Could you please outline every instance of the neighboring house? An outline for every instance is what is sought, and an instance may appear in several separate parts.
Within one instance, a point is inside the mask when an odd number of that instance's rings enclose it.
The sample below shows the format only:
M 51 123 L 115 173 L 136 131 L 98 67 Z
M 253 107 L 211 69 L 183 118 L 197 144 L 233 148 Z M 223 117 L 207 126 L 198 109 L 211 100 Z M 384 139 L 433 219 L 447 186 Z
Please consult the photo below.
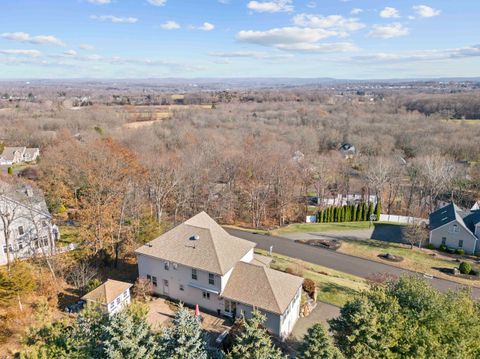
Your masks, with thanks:
M 28 162 L 32 162 L 38 159 L 40 152 L 38 148 L 14 147 L 5 147 L 0 157 L 0 165 L 12 165 L 17 163 Z
M 23 159 L 23 162 L 33 162 L 37 160 L 40 154 L 40 152 L 39 148 L 26 148 Z
M 463 248 L 466 253 L 474 254 L 475 252 L 480 251 L 480 244 L 478 240 L 480 236 L 480 210 L 470 210 L 464 211 L 457 207 L 454 203 L 451 203 L 431 213 L 429 221 L 430 231 L 429 243 L 437 247 L 444 245 L 450 248 Z
M 356 153 L 356 149 L 354 145 L 348 143 L 344 143 L 340 146 L 339 150 L 347 159 L 352 158 L 354 157 Z
M 83 296 L 82 299 L 88 302 L 98 303 L 102 309 L 111 315 L 117 313 L 130 304 L 131 300 L 130 289 L 132 284 L 116 280 L 108 279 L 107 281 L 95 289 Z
M 0 265 L 7 264 L 7 247 L 6 234 L 9 233 L 9 253 L 10 259 L 28 257 L 38 254 L 42 255 L 52 253 L 55 248 L 55 241 L 59 239 L 59 231 L 57 226 L 51 223 L 51 216 L 47 208 L 43 194 L 39 189 L 24 184 L 12 183 L 8 183 L 1 181 L 0 184 Z
M 171 96 L 171 101 L 172 99 L 173 104 L 178 105 L 185 105 L 185 96 L 182 94 L 176 94 Z
M 265 325 L 270 331 L 284 339 L 290 334 L 299 316 L 300 302 L 303 278 L 277 271 L 269 268 L 269 258 L 255 255 L 253 251 L 256 244 L 230 235 L 210 217 L 205 212 L 201 212 L 173 229 L 136 250 L 140 276 L 149 279 L 153 285 L 154 292 L 183 302 L 190 305 L 198 305 L 207 310 L 224 316 L 239 317 L 243 314 L 248 318 L 255 308 L 265 314 L 267 318 Z

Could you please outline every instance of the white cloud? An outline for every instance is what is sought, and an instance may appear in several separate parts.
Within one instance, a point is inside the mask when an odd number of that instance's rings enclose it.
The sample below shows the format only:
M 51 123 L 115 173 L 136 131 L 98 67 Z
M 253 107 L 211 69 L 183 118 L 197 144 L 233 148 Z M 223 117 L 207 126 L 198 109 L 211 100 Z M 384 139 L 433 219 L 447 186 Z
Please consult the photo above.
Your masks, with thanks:
M 95 47 L 93 45 L 87 44 L 80 44 L 79 47 L 80 48 L 84 50 L 86 50 L 90 51 L 95 50 Z
M 35 44 L 51 44 L 59 46 L 65 46 L 64 42 L 54 36 L 50 35 L 43 35 L 31 36 L 30 34 L 22 32 L 16 32 L 12 33 L 4 33 L 0 34 L 0 37 L 5 39 L 14 41 L 30 43 Z
M 265 52 L 247 51 L 238 51 L 234 52 L 229 52 L 211 53 L 208 55 L 221 58 L 244 58 L 265 59 L 281 59 L 290 58 L 294 55 L 288 54 L 270 54 Z
M 360 8 L 353 8 L 350 13 L 350 14 L 355 15 L 357 15 L 364 12 L 364 10 Z
M 371 33 L 370 31 L 369 36 L 374 37 L 386 39 L 404 36 L 409 34 L 409 29 L 405 27 L 399 23 L 395 23 L 387 25 L 373 25 Z
M 269 12 L 273 13 L 278 12 L 290 12 L 294 10 L 292 3 L 294 2 L 291 0 L 272 0 L 270 1 L 251 1 L 247 4 L 247 8 L 254 11 L 259 12 Z
M 383 18 L 398 18 L 400 17 L 400 13 L 399 12 L 396 8 L 390 7 L 385 7 L 384 9 L 380 11 L 379 15 Z
M 200 27 L 198 27 L 199 30 L 206 31 L 210 31 L 214 29 L 215 27 L 215 25 L 208 22 L 204 22 Z
M 426 18 L 434 17 L 440 15 L 441 11 L 425 5 L 416 5 L 418 6 L 413 6 L 413 9 L 417 15 L 421 17 Z
M 147 0 L 148 3 L 154 6 L 162 6 L 166 5 L 167 0 Z
M 68 50 L 64 52 L 65 57 L 66 56 L 70 56 L 73 57 L 77 56 L 77 52 L 74 50 Z
M 111 0 L 87 0 L 87 2 L 98 5 L 103 5 L 112 3 L 111 2 Z
M 356 31 L 365 27 L 365 25 L 354 18 L 346 18 L 342 16 L 338 15 L 323 16 L 319 15 L 309 14 L 297 14 L 293 19 L 293 23 L 298 26 L 315 28 L 326 29 L 331 29 L 341 31 L 345 31 L 349 32 Z
M 318 44 L 319 41 L 330 37 L 342 35 L 339 32 L 320 28 L 283 27 L 285 28 L 276 28 L 265 31 L 241 31 L 237 33 L 236 37 L 238 41 L 255 44 L 263 46 L 272 47 L 282 50 L 288 51 L 319 52 L 350 51 L 356 48 L 352 43 L 342 43 Z
M 13 49 L 7 49 L 5 50 L 0 50 L 0 54 L 9 55 L 25 56 L 30 57 L 39 57 L 42 55 L 40 51 L 36 50 Z
M 180 29 L 181 26 L 176 22 L 174 21 L 168 21 L 160 25 L 161 28 L 167 30 L 171 30 Z
M 452 59 L 457 59 L 471 57 L 480 57 L 480 45 L 476 45 L 467 47 L 450 49 L 436 50 L 426 50 L 410 52 L 392 53 L 375 53 L 373 54 L 356 56 L 351 59 L 364 62 L 376 61 L 381 62 L 406 62 L 429 61 L 434 61 Z
M 111 15 L 103 15 L 101 16 L 93 15 L 89 17 L 94 20 L 96 20 L 102 22 L 123 23 L 133 24 L 137 22 L 139 18 L 131 17 L 119 17 Z

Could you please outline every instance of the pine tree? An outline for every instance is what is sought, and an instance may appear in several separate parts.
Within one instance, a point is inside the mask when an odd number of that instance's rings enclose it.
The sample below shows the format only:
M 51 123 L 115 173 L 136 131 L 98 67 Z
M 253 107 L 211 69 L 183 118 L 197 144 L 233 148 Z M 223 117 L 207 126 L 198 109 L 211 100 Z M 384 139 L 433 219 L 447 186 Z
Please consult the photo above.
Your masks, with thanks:
M 159 344 L 159 348 L 155 357 L 174 359 L 207 359 L 207 354 L 206 343 L 199 318 L 194 316 L 181 304 L 172 321 L 173 326 L 165 329 L 160 337 Z
M 357 205 L 353 205 L 352 217 L 352 221 L 354 221 L 354 222 L 358 220 L 357 215 L 358 214 L 357 209 L 358 206 Z
M 339 350 L 334 345 L 330 337 L 321 323 L 317 323 L 310 327 L 305 336 L 297 354 L 297 358 L 302 359 L 339 359 L 344 357 Z
M 134 313 L 128 310 L 124 310 L 112 316 L 107 324 L 102 327 L 103 331 L 103 337 L 102 344 L 104 357 L 110 359 L 133 359 L 154 358 L 156 347 L 153 335 L 147 322 L 145 316 L 138 316 Z
M 370 221 L 371 215 L 374 214 L 374 209 L 373 204 L 374 203 L 370 202 L 368 207 L 368 211 L 366 220 L 369 221 Z
M 357 216 L 357 221 L 363 221 L 363 203 L 362 203 L 358 205 Z
M 255 310 L 252 318 L 247 320 L 243 317 L 243 332 L 235 339 L 235 343 L 230 353 L 225 356 L 229 359 L 276 359 L 285 358 L 282 354 L 280 350 L 273 345 L 267 331 L 260 326 L 267 319 L 264 315 Z
M 376 221 L 380 221 L 381 211 L 381 205 L 379 200 L 378 200 L 375 207 Z

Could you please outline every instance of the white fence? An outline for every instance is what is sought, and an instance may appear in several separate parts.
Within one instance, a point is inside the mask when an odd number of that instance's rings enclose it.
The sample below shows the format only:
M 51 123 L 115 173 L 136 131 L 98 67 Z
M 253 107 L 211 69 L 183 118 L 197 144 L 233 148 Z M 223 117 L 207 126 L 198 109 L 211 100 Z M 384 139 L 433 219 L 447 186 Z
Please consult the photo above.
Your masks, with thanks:
M 380 217 L 380 221 L 385 222 L 389 222 L 404 223 L 406 224 L 411 223 L 415 223 L 424 222 L 428 223 L 428 220 L 426 219 L 409 216 L 392 215 L 386 214 L 381 214 Z

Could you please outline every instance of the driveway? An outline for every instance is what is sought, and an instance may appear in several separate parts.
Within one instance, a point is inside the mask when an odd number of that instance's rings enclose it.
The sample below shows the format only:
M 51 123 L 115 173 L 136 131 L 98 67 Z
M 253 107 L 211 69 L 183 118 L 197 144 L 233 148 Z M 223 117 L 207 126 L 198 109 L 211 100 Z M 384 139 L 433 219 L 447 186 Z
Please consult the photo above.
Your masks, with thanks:
M 412 272 L 385 264 L 324 249 L 294 242 L 290 239 L 280 237 L 261 235 L 235 229 L 225 228 L 232 235 L 257 243 L 257 247 L 264 250 L 269 250 L 270 246 L 273 246 L 273 251 L 277 253 L 327 267 L 350 274 L 365 278 L 377 273 L 388 273 L 397 276 L 404 274 L 411 274 Z M 431 279 L 426 279 L 436 288 L 444 292 L 450 289 L 457 289 L 465 287 L 460 284 L 447 280 L 436 278 Z M 474 298 L 480 298 L 480 288 L 469 287 Z
M 338 317 L 340 314 L 340 308 L 323 302 L 317 302 L 316 308 L 307 317 L 299 318 L 293 330 L 292 335 L 295 339 L 300 341 L 304 336 L 307 332 L 307 330 L 315 324 L 321 322 L 328 329 L 328 320 Z
M 339 240 L 346 239 L 352 240 L 359 239 L 374 239 L 388 242 L 408 244 L 408 241 L 405 240 L 403 234 L 405 226 L 396 224 L 376 223 L 371 227 L 373 228 L 363 229 L 343 230 L 339 231 L 319 232 L 287 233 L 282 236 L 282 237 L 294 240 L 305 240 L 314 239 L 331 240 L 335 239 Z

